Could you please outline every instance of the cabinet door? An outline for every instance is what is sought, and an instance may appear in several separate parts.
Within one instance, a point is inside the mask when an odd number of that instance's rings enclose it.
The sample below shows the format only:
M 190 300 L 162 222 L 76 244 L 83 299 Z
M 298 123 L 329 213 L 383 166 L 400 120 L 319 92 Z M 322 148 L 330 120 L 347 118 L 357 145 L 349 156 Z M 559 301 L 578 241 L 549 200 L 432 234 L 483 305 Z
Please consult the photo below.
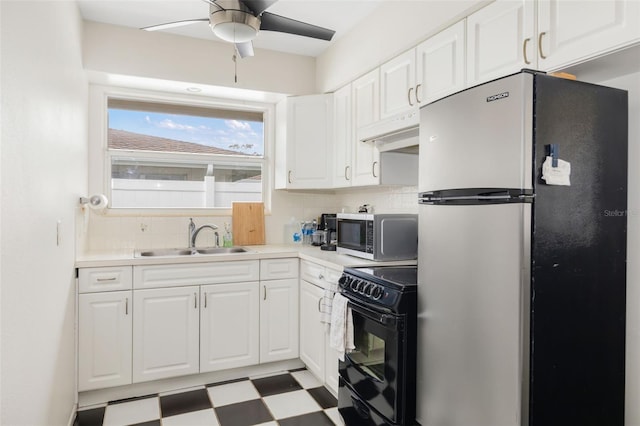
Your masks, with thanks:
M 131 383 L 132 332 L 131 291 L 118 291 L 114 292 L 79 294 L 78 321 L 78 390 L 83 391 L 127 384 Z
M 258 364 L 259 356 L 259 282 L 254 282 L 209 285 L 201 287 L 200 340 L 200 372 L 205 372 Z
M 357 135 L 357 129 L 372 123 L 380 119 L 380 101 L 379 68 L 361 77 L 352 83 L 353 123 L 356 133 L 356 140 L 354 141 L 352 155 L 352 186 L 375 185 L 379 183 L 379 152 L 372 143 L 359 142 Z
M 351 185 L 352 161 L 352 149 L 355 137 L 352 124 L 352 106 L 351 85 L 348 85 L 334 92 L 334 166 L 333 183 L 334 187 L 347 187 Z
M 467 85 L 472 86 L 518 71 L 524 68 L 536 68 L 535 56 L 537 45 L 534 29 L 534 2 L 530 0 L 498 0 L 467 17 Z
M 540 68 L 548 71 L 584 61 L 590 58 L 628 45 L 640 38 L 640 4 L 637 0 L 591 1 L 538 0 L 538 36 L 540 41 L 538 62 Z
M 426 104 L 461 90 L 465 88 L 465 21 L 463 20 L 430 38 L 417 47 L 417 76 L 416 95 L 420 104 Z
M 325 372 L 324 381 L 326 386 L 336 395 L 338 391 L 339 365 L 338 352 L 334 349 L 330 347 L 329 338 L 329 333 L 325 331 Z M 338 281 L 342 274 L 342 271 L 326 268 L 325 279 L 328 285 L 334 284 L 337 286 Z
M 300 286 L 300 359 L 304 362 L 308 369 L 322 381 L 324 381 L 325 367 L 325 329 L 324 325 L 320 320 L 320 303 L 324 293 L 323 289 L 301 279 Z
M 313 95 L 309 96 L 292 97 L 287 99 L 286 135 L 284 139 L 276 142 L 286 144 L 286 188 L 297 189 L 331 188 L 332 179 L 332 144 L 333 136 L 332 113 L 333 103 L 331 95 Z
M 416 52 L 414 48 L 404 53 L 387 62 L 380 67 L 380 115 L 381 119 L 394 116 L 401 113 L 417 109 L 417 103 L 415 95 L 416 75 Z
M 298 286 L 298 279 L 288 279 L 264 281 L 260 282 L 262 293 L 260 311 L 260 363 L 297 358 L 299 353 Z
M 336 396 L 338 392 L 339 380 L 339 361 L 338 352 L 330 346 L 328 332 L 325 335 L 325 374 L 324 383 L 329 390 Z
M 139 290 L 134 291 L 133 360 L 133 383 L 196 373 L 199 371 L 199 286 L 194 286 Z

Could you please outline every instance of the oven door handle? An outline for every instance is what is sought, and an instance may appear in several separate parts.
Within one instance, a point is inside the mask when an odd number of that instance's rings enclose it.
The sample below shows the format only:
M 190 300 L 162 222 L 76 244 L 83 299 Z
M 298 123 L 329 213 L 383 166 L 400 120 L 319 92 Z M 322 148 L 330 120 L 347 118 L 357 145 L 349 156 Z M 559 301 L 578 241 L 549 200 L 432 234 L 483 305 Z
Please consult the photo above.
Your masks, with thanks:
M 389 326 L 396 326 L 397 322 L 397 316 L 385 313 L 376 312 L 362 305 L 349 300 L 349 305 L 351 308 L 367 318 L 381 324 Z

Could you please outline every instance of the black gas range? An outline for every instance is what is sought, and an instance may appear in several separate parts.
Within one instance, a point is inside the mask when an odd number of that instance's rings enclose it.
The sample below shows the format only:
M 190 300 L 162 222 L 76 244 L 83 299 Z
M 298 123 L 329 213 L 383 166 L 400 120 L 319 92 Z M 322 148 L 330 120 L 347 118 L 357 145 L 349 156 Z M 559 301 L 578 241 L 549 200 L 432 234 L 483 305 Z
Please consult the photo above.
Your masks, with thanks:
M 377 266 L 372 267 L 346 268 L 339 282 L 340 293 L 347 298 L 352 311 L 355 349 L 340 362 L 340 372 L 338 408 L 346 424 L 356 426 L 415 425 L 415 399 L 417 299 L 417 266 Z

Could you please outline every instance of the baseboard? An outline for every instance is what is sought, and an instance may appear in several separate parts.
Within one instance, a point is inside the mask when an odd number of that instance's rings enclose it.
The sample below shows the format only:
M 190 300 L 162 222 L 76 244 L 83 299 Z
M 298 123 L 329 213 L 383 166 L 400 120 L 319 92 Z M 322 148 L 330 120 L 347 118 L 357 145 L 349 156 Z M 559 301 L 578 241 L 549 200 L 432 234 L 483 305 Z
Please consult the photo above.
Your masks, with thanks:
M 68 426 L 73 426 L 75 422 L 78 406 L 77 402 L 73 404 L 68 423 Z
M 80 392 L 78 396 L 78 406 L 82 409 L 92 406 L 103 405 L 110 401 L 152 394 L 161 393 L 235 379 L 275 373 L 305 366 L 299 359 L 289 360 L 213 372 L 140 383 L 110 388 Z

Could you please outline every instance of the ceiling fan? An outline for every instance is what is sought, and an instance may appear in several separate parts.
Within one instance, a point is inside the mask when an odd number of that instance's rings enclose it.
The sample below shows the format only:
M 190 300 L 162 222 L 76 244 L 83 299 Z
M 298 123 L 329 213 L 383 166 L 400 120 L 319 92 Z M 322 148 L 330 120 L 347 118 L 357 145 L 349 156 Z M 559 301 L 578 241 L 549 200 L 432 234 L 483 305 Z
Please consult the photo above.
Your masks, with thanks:
M 177 21 L 140 28 L 149 31 L 160 30 L 202 22 L 208 22 L 215 35 L 223 40 L 234 43 L 241 58 L 254 55 L 252 41 L 260 30 L 281 32 L 330 41 L 335 31 L 267 12 L 267 8 L 274 4 L 278 0 L 202 0 L 209 4 L 209 17 L 205 18 Z

